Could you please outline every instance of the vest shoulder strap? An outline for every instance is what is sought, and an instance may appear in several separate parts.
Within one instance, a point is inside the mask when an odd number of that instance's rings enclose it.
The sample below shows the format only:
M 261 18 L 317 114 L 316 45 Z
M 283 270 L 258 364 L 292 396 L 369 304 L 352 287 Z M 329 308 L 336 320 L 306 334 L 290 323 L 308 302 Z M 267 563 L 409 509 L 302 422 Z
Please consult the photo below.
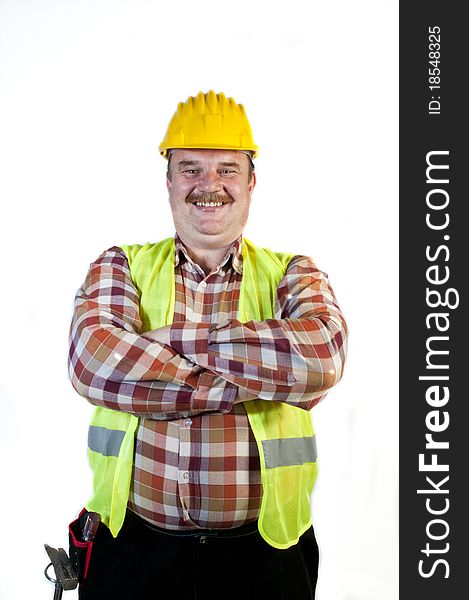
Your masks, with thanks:
M 138 291 L 141 302 L 140 311 L 143 331 L 147 331 L 165 326 L 171 323 L 173 319 L 175 300 L 174 271 L 175 243 L 173 238 L 168 238 L 156 243 L 148 243 L 144 245 L 120 245 L 127 257 L 133 281 Z M 150 298 L 151 302 L 146 301 Z
M 244 237 L 242 250 L 243 258 L 243 277 L 238 308 L 240 321 L 245 322 L 253 320 L 265 320 L 274 317 L 275 294 L 279 283 L 283 277 L 290 261 L 295 254 L 275 252 L 266 248 L 257 247 Z

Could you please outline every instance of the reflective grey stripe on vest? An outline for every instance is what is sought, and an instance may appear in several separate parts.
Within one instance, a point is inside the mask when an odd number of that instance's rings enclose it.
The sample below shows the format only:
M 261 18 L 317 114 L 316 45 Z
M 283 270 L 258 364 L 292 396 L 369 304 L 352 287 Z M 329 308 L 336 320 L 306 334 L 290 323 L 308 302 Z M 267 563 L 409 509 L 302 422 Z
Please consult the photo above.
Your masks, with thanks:
M 315 436 L 312 437 L 286 438 L 267 440 L 262 441 L 266 468 L 273 468 L 281 466 L 285 466 L 300 465 L 307 462 L 316 462 L 317 456 L 316 441 Z
M 112 430 L 96 426 L 90 426 L 88 436 L 88 446 L 90 450 L 100 453 L 105 456 L 118 456 L 121 445 L 126 432 L 121 430 Z

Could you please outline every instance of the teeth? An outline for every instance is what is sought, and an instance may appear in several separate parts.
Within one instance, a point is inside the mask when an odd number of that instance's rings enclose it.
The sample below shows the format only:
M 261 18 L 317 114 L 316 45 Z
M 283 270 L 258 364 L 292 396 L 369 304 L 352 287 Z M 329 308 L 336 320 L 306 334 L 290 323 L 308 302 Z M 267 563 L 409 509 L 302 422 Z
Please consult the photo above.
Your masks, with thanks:
M 195 203 L 197 206 L 212 207 L 218 207 L 223 205 L 225 203 L 221 202 L 203 202 L 199 201 Z

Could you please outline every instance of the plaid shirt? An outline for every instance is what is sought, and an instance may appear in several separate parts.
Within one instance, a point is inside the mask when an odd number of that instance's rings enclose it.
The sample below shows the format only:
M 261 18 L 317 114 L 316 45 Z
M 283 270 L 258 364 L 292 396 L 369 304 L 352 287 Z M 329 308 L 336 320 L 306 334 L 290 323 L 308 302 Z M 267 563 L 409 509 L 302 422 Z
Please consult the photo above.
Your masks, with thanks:
M 236 240 L 220 265 L 207 276 L 190 258 L 176 235 L 175 281 L 176 291 L 175 312 L 168 346 L 155 342 L 143 332 L 139 312 L 139 295 L 132 281 L 126 256 L 120 248 L 114 247 L 102 253 L 90 268 L 84 284 L 77 292 L 70 334 L 69 370 L 72 383 L 76 390 L 93 404 L 133 413 L 141 417 L 137 435 L 129 508 L 156 525 L 169 529 L 226 528 L 239 526 L 258 518 L 262 492 L 258 451 L 242 402 L 247 399 L 279 400 L 310 410 L 341 377 L 345 358 L 346 325 L 325 273 L 319 271 L 310 258 L 295 255 L 278 287 L 273 319 L 243 323 L 236 319 L 243 268 L 240 238 Z

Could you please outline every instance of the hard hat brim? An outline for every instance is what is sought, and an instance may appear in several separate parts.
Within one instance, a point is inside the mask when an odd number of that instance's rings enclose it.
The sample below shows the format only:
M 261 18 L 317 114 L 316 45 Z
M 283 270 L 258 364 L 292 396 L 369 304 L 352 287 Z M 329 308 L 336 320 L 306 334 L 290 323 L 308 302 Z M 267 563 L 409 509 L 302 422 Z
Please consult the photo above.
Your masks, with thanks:
M 198 149 L 231 150 L 235 151 L 250 152 L 253 159 L 258 156 L 258 148 L 246 147 L 240 147 L 224 146 L 212 144 L 204 145 L 198 144 L 200 145 L 191 145 L 176 147 L 159 146 L 159 152 L 163 157 L 167 158 L 170 150 Z

